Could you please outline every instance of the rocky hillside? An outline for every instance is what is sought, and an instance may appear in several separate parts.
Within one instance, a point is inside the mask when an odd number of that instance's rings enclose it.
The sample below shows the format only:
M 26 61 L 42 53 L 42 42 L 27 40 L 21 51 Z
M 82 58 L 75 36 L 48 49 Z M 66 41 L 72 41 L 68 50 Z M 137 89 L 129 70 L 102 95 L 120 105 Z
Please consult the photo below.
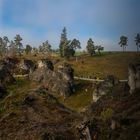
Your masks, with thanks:
M 24 140 L 52 140 L 61 139 L 70 140 L 79 139 L 80 137 L 76 130 L 75 125 L 77 123 L 80 121 L 81 117 L 78 113 L 73 112 L 65 107 L 57 101 L 58 100 L 51 95 L 50 95 L 46 89 L 42 88 L 39 89 L 31 91 L 25 95 L 16 107 L 12 108 L 11 106 L 11 110 L 0 115 L 0 139 L 3 140 L 13 140 L 17 139 Z
M 54 72 L 53 65 L 50 61 L 46 60 L 41 60 L 34 63 L 27 61 L 22 63 L 18 63 L 16 69 L 19 68 L 28 71 L 24 71 L 28 74 L 28 78 L 23 80 L 27 82 L 22 88 L 19 88 L 17 83 L 16 89 L 12 90 L 8 87 L 8 84 L 14 84 L 15 80 L 18 84 L 18 80 L 14 79 L 12 75 L 12 71 L 8 67 L 9 62 L 1 63 L 0 76 L 1 83 L 0 90 L 0 140 L 69 140 L 140 140 L 140 135 L 139 131 L 140 129 L 140 68 L 140 62 L 133 64 L 129 64 L 128 75 L 128 82 L 121 83 L 118 78 L 112 75 L 106 77 L 103 82 L 99 83 L 94 83 L 90 84 L 91 89 L 93 93 L 93 101 L 87 109 L 79 113 L 71 110 L 58 101 L 53 92 L 58 92 L 63 91 L 63 95 L 68 95 L 73 96 L 69 90 L 74 86 L 73 71 L 70 65 L 66 64 L 62 65 L 57 71 Z M 33 81 L 37 81 L 34 84 L 34 88 L 29 86 Z M 70 99 L 66 96 L 67 100 Z M 55 91 L 52 90 L 54 87 Z M 88 89 L 86 93 L 87 95 Z

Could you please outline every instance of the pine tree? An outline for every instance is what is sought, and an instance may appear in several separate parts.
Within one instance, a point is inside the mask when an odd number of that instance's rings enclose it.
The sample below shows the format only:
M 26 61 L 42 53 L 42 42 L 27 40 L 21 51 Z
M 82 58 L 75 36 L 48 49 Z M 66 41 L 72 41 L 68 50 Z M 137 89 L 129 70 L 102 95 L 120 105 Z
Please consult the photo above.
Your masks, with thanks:
M 14 39 L 17 50 L 17 51 L 20 56 L 23 50 L 23 46 L 21 42 L 22 40 L 22 39 L 20 35 L 16 35 L 15 37 L 15 41 Z
M 60 54 L 61 57 L 65 57 L 67 49 L 68 49 L 67 46 L 68 48 L 69 41 L 67 39 L 67 32 L 65 26 L 64 29 L 62 31 L 60 42 L 59 46 Z

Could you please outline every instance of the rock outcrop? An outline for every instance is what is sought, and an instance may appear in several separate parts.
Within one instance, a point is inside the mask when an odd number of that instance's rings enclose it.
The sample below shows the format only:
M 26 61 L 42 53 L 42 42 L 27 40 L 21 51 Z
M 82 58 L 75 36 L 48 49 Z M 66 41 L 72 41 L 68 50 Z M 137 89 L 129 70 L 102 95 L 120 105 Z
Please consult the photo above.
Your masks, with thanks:
M 37 66 L 35 61 L 24 59 L 26 60 L 22 60 L 17 66 L 17 70 L 19 70 L 15 73 L 17 74 L 21 74 L 22 75 L 31 73 L 35 70 Z
M 129 73 L 128 78 L 128 83 L 130 87 L 130 93 L 133 93 L 135 90 L 140 89 L 140 62 L 138 62 L 134 64 L 130 64 L 128 70 L 128 75 Z
M 56 93 L 62 96 L 70 96 L 74 91 L 74 85 L 73 70 L 69 64 L 64 64 L 63 66 L 59 67 L 58 71 L 54 71 L 53 65 L 51 61 L 48 60 L 38 61 L 38 68 L 32 73 L 29 76 L 32 81 L 34 81 L 42 83 L 53 93 Z
M 6 62 L 1 61 L 0 64 L 0 84 L 5 86 L 9 84 L 13 84 L 15 81 L 15 80 L 11 74 L 8 67 L 5 63 Z
M 12 58 L 8 57 L 4 59 L 4 61 L 5 65 L 11 74 L 15 73 L 16 72 L 18 71 L 15 71 L 17 67 L 18 63 L 19 65 L 19 60 L 16 58 Z
M 5 87 L 1 85 L 0 86 L 0 98 L 2 98 L 5 94 L 6 96 L 7 91 Z
M 81 138 L 80 137 L 75 127 L 74 127 L 77 121 L 78 124 L 81 117 L 78 113 L 74 112 L 69 109 L 65 107 L 57 101 L 57 99 L 50 94 L 48 92 L 46 89 L 40 88 L 41 89 L 36 89 L 29 92 L 23 97 L 20 104 L 15 107 L 16 108 L 10 110 L 10 112 L 4 115 L 0 116 L 0 139 L 3 140 L 15 140 L 13 139 L 22 140 L 78 140 Z
M 94 85 L 93 98 L 94 103 L 95 102 L 102 96 L 107 94 L 111 92 L 112 88 L 116 85 L 119 84 L 119 79 L 112 75 L 108 75 L 104 80 L 104 81 L 98 84 L 96 84 Z
M 37 62 L 37 68 L 41 68 L 44 67 L 48 69 L 53 71 L 54 69 L 53 63 L 49 60 L 47 59 L 42 59 L 38 61 Z
M 135 63 L 137 64 L 130 64 L 129 67 L 129 72 L 128 85 L 127 82 L 121 82 L 119 83 L 118 79 L 109 76 L 104 82 L 102 82 L 96 86 L 95 84 L 95 88 L 96 94 L 94 93 L 93 95 L 94 101 L 86 112 L 85 111 L 86 116 L 90 122 L 88 126 L 89 129 L 90 127 L 90 134 L 93 139 L 102 140 L 102 139 L 109 140 L 107 139 L 113 140 L 117 139 L 118 140 L 136 140 L 140 139 L 140 132 L 139 134 L 140 126 L 140 101 L 139 103 L 140 97 L 140 90 L 139 86 L 140 86 L 139 80 L 140 72 L 140 67 L 139 63 Z M 128 92 L 132 93 L 134 94 L 128 94 L 130 93 Z

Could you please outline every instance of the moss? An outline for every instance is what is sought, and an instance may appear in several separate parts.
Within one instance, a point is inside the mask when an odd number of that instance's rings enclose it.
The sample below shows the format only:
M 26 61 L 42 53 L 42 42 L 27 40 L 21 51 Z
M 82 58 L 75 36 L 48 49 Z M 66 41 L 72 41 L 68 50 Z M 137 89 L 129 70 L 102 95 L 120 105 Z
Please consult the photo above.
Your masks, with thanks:
M 108 108 L 104 110 L 103 110 L 100 115 L 101 119 L 105 121 L 109 119 L 113 116 L 113 112 L 114 112 L 112 108 Z
M 69 108 L 74 109 L 72 110 L 80 111 L 84 109 L 92 102 L 92 83 L 90 82 L 78 80 L 76 82 L 76 90 L 74 94 L 69 97 L 65 99 L 61 98 L 59 98 L 59 101 L 63 103 L 63 104 Z
M 1 110 L 0 113 L 2 114 L 9 111 L 13 110 L 13 111 L 17 109 L 17 105 L 18 107 L 22 102 L 23 99 L 26 95 L 28 91 L 36 87 L 38 85 L 35 83 L 33 83 L 25 79 L 19 78 L 20 79 L 16 79 L 16 83 L 13 85 L 8 86 L 7 89 L 7 94 L 4 98 L 0 100 L 0 106 Z

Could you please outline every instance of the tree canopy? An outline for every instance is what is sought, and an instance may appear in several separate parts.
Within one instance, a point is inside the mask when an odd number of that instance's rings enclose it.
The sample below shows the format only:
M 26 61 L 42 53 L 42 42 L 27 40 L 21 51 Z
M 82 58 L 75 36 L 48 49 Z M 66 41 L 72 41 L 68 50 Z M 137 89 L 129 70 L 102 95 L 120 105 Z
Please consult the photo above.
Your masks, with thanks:
M 86 47 L 87 51 L 91 56 L 95 54 L 95 52 L 96 48 L 95 48 L 93 40 L 90 38 L 89 39 L 87 42 L 87 46 Z
M 120 43 L 119 41 L 120 47 L 124 48 L 123 49 L 123 52 L 126 51 L 127 41 L 128 43 L 128 38 L 125 36 L 121 36 L 120 39 Z
M 137 34 L 135 38 L 136 46 L 137 46 L 137 50 L 138 52 L 138 48 L 140 47 L 140 34 Z

